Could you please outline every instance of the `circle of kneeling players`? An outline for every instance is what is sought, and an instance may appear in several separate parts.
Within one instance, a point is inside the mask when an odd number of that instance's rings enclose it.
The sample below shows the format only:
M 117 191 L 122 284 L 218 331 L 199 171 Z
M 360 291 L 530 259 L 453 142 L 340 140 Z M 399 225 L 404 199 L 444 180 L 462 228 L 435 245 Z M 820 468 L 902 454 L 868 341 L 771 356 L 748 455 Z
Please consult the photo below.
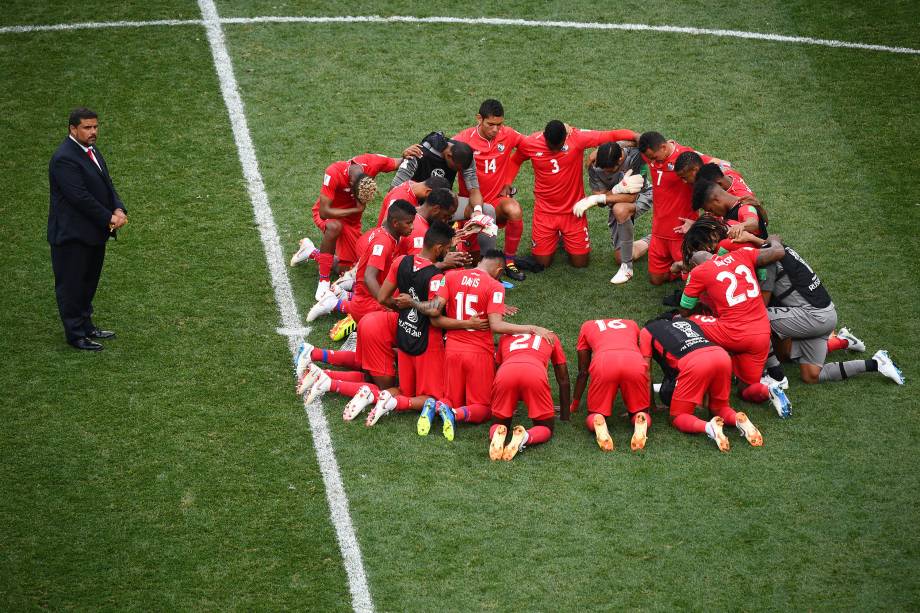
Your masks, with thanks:
M 671 424 L 683 433 L 707 435 L 723 453 L 731 448 L 724 428 L 733 426 L 752 447 L 765 444 L 762 434 L 746 414 L 732 409 L 729 400 L 733 378 L 741 398 L 752 403 L 769 403 L 782 419 L 793 414 L 781 362 L 796 361 L 803 383 L 838 381 L 872 371 L 903 385 L 903 375 L 884 349 L 867 359 L 826 362 L 829 351 L 865 352 L 865 344 L 846 328 L 838 328 L 834 302 L 815 271 L 797 251 L 768 230 L 768 214 L 737 169 L 727 161 L 709 156 L 652 131 L 582 130 L 553 119 L 542 130 L 525 136 L 505 124 L 501 102 L 484 100 L 472 126 L 450 138 L 434 131 L 396 157 L 367 153 L 328 165 L 312 214 L 322 240 L 302 239 L 290 265 L 313 260 L 320 277 L 308 322 L 331 313 L 344 314 L 329 333 L 337 341 L 357 330 L 353 350 L 317 348 L 305 342 L 296 355 L 297 389 L 308 404 L 329 391 L 349 397 L 342 418 L 352 421 L 367 409 L 366 426 L 373 426 L 388 413 L 408 411 L 418 414 L 417 433 L 425 436 L 439 423 L 443 436 L 452 441 L 460 423 L 491 423 L 488 449 L 491 460 L 510 460 L 523 449 L 551 439 L 557 410 L 564 421 L 579 412 L 586 391 L 586 425 L 604 452 L 615 449 L 607 424 L 618 392 L 633 426 L 630 448 L 635 451 L 646 447 L 656 395 L 668 407 Z M 646 256 L 652 285 L 683 279 L 686 285 L 664 301 L 674 307 L 642 325 L 623 317 L 584 321 L 577 342 L 578 371 L 573 390 L 561 340 L 544 326 L 506 322 L 518 309 L 505 304 L 505 287 L 549 266 L 561 246 L 573 267 L 587 267 L 591 251 L 587 214 L 594 207 L 607 208 L 610 235 L 618 267 L 610 282 L 619 286 L 632 280 L 633 262 Z M 513 183 L 522 163 L 529 160 L 534 171 L 531 255 L 518 257 L 524 217 Z M 373 228 L 363 232 L 361 216 L 377 194 L 377 174 L 396 172 Z M 633 235 L 635 218 L 652 213 L 651 235 L 637 239 Z M 519 401 L 525 404 L 531 427 L 511 424 Z M 558 385 L 558 406 L 553 400 L 547 374 L 550 362 Z M 659 363 L 664 379 L 656 386 L 650 381 L 650 362 Z M 708 410 L 708 421 L 696 416 L 698 406 Z M 504 232 L 504 249 L 496 249 L 498 232 Z M 584 194 L 585 166 L 592 194 Z

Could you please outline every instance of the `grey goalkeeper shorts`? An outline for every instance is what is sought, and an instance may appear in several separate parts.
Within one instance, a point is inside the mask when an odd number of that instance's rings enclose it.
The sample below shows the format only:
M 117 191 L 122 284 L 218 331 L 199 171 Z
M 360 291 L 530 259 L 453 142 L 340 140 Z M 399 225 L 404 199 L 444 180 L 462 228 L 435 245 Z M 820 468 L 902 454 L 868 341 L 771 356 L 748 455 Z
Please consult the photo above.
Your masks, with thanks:
M 792 339 L 790 358 L 806 364 L 823 365 L 827 354 L 827 340 L 836 327 L 837 315 L 834 303 L 822 309 L 811 307 L 771 307 L 767 309 L 772 332 L 782 339 Z

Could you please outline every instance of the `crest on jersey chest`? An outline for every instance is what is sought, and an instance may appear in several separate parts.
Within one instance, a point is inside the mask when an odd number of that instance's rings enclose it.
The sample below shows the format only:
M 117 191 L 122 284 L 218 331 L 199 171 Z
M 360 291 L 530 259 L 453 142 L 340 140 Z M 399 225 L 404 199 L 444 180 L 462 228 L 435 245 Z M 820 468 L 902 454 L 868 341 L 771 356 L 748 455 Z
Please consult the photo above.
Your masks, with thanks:
M 667 166 L 667 170 L 669 171 L 673 171 L 674 169 L 674 164 L 672 163 L 668 163 Z
M 497 149 L 499 153 L 504 152 L 505 148 L 505 147 L 504 143 L 500 143 L 497 145 Z
M 562 152 L 566 152 L 569 150 L 569 146 L 566 144 L 564 144 L 561 149 Z

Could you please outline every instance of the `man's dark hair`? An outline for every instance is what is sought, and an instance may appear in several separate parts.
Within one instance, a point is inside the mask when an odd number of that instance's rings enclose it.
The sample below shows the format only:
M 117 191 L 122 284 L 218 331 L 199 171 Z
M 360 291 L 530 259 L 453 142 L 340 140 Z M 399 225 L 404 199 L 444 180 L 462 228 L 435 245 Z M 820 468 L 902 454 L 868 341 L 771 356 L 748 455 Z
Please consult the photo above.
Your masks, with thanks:
M 674 172 L 681 172 L 693 168 L 698 168 L 703 166 L 703 161 L 700 155 L 694 151 L 685 151 L 676 158 L 674 166 Z M 699 175 L 696 180 L 699 180 Z
M 79 107 L 71 110 L 69 117 L 69 126 L 77 127 L 83 119 L 94 119 L 98 117 L 97 113 L 86 107 Z
M 620 145 L 616 142 L 608 142 L 598 146 L 595 162 L 596 168 L 610 168 L 617 167 L 622 153 Z
M 698 174 L 697 179 L 694 184 L 692 196 L 692 206 L 693 210 L 698 210 L 704 207 L 705 204 L 712 195 L 718 185 L 710 180 L 704 180 Z
M 544 129 L 543 134 L 547 144 L 550 148 L 555 150 L 560 149 L 566 140 L 567 132 L 563 122 L 554 119 L 548 122 Z
M 432 175 L 423 182 L 426 186 L 433 190 L 442 189 L 450 189 L 450 183 L 443 177 Z
M 654 131 L 649 131 L 641 134 L 638 143 L 638 148 L 640 152 L 644 154 L 646 151 L 658 149 L 661 145 L 666 143 L 667 141 L 661 133 Z
M 504 117 L 504 110 L 502 105 L 497 99 L 488 99 L 483 101 L 479 108 L 478 114 L 484 119 L 490 117 Z
M 714 163 L 709 163 L 701 166 L 696 178 L 699 180 L 715 182 L 724 177 L 724 174 L 718 164 Z
M 473 161 L 473 152 L 471 147 L 467 143 L 451 140 L 452 148 L 452 157 L 454 162 L 459 168 L 464 169 L 469 168 Z
M 454 204 L 454 199 L 452 191 L 447 188 L 439 188 L 433 190 L 427 197 L 425 201 L 427 205 L 444 209 L 450 209 Z
M 685 265 L 689 267 L 691 258 L 698 251 L 713 252 L 720 241 L 727 237 L 727 226 L 722 220 L 710 216 L 706 216 L 696 221 L 688 230 L 684 236 L 682 247 L 682 256 Z
M 505 260 L 505 255 L 502 250 L 496 249 L 488 249 L 482 256 L 482 260 L 495 260 L 499 259 L 503 261 Z
M 455 235 L 455 231 L 448 225 L 439 221 L 433 221 L 424 236 L 424 247 L 431 248 L 438 245 L 449 244 Z
M 398 199 L 393 202 L 390 205 L 387 212 L 387 220 L 392 221 L 398 217 L 413 219 L 417 213 L 415 207 L 407 201 L 403 199 Z

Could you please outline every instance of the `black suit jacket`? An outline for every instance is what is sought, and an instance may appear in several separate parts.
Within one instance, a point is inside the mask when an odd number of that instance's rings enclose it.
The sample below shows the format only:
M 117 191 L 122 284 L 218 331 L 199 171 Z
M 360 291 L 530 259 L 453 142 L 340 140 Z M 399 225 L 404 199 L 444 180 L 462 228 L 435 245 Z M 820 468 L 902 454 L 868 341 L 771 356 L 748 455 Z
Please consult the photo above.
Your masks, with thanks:
M 53 245 L 58 245 L 71 241 L 76 241 L 89 245 L 103 245 L 111 234 L 108 227 L 113 212 L 119 208 L 126 210 L 110 179 L 105 161 L 97 149 L 92 149 L 102 169 L 98 168 L 80 146 L 68 136 L 59 146 L 51 158 L 49 166 L 50 200 L 47 233 L 47 240 Z

